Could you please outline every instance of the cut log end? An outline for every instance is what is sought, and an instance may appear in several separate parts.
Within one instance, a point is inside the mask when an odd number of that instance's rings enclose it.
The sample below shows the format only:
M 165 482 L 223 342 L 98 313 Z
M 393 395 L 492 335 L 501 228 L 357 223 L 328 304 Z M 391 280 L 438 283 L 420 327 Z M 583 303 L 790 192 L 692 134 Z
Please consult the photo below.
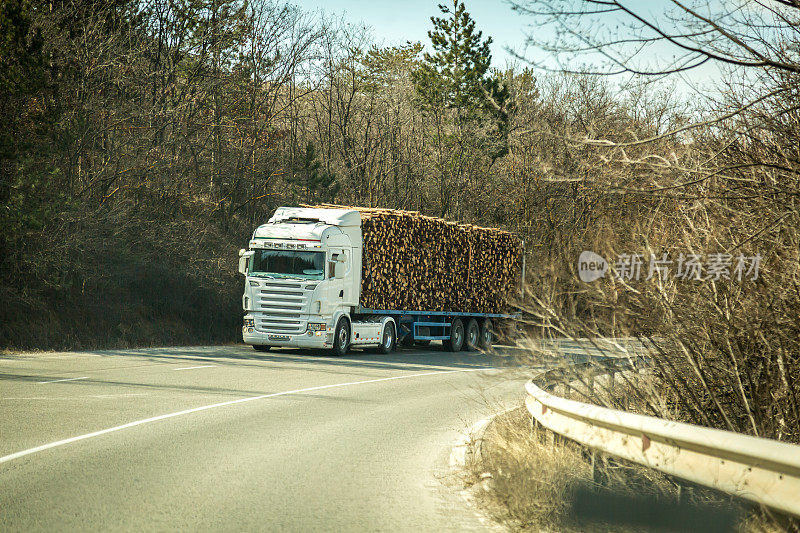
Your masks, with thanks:
M 495 228 L 485 228 L 469 224 L 461 224 L 423 215 L 417 212 L 387 209 L 341 206 L 324 204 L 303 207 L 353 209 L 361 211 L 363 246 L 361 305 L 367 308 L 381 309 L 500 313 L 508 310 L 507 300 L 514 292 L 520 278 L 522 240 L 513 233 Z

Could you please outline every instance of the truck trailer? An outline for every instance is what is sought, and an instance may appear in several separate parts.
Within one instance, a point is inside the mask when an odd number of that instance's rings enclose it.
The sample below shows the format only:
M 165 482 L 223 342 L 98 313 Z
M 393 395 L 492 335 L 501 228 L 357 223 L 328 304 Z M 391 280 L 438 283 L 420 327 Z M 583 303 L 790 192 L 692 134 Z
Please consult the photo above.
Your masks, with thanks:
M 248 249 L 239 251 L 239 272 L 246 277 L 242 301 L 244 313 L 242 332 L 244 342 L 260 352 L 277 346 L 329 350 L 341 357 L 353 347 L 376 347 L 384 354 L 393 351 L 398 344 L 425 346 L 432 341 L 440 341 L 449 351 L 489 349 L 493 341 L 495 321 L 513 317 L 497 307 L 506 299 L 511 275 L 522 280 L 522 246 L 519 240 L 509 240 L 505 231 L 503 246 L 519 259 L 520 271 L 503 275 L 504 281 L 485 279 L 487 270 L 496 262 L 476 252 L 462 260 L 469 270 L 484 268 L 483 272 L 452 272 L 460 281 L 446 284 L 451 292 L 459 288 L 458 297 L 469 305 L 484 305 L 492 310 L 459 306 L 452 297 L 437 308 L 416 309 L 409 302 L 435 302 L 429 299 L 398 298 L 398 293 L 407 296 L 416 286 L 420 295 L 436 284 L 436 277 L 420 258 L 433 256 L 436 250 L 419 249 L 415 257 L 404 257 L 402 279 L 386 279 L 401 269 L 395 264 L 390 268 L 380 268 L 391 257 L 393 244 L 404 238 L 413 238 L 396 228 L 387 235 L 384 229 L 401 227 L 384 223 L 383 241 L 376 241 L 374 213 L 406 213 L 387 210 L 361 210 L 354 208 L 280 207 L 269 220 L 254 231 Z M 466 239 L 472 248 L 481 246 L 497 231 L 456 224 L 425 216 L 417 225 L 439 228 L 438 224 L 449 231 L 438 233 L 459 243 L 444 243 L 447 249 L 458 248 L 457 253 L 466 254 Z M 383 299 L 378 287 L 393 288 L 393 296 Z M 468 294 L 472 286 L 481 288 L 481 294 Z M 382 307 L 366 306 L 364 302 L 382 302 Z M 478 239 L 470 236 L 478 230 L 484 231 Z M 377 272 L 382 272 L 381 284 L 376 284 Z

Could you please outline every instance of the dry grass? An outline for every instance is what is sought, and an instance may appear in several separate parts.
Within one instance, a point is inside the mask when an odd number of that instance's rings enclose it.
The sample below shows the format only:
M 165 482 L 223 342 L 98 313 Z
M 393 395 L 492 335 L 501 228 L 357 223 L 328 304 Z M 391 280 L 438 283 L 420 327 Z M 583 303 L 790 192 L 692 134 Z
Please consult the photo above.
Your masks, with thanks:
M 514 531 L 642 531 L 636 527 L 587 522 L 576 517 L 571 504 L 581 491 L 596 490 L 598 494 L 626 496 L 632 498 L 650 498 L 665 506 L 685 505 L 687 509 L 717 509 L 732 519 L 738 511 L 725 496 L 710 490 L 680 484 L 668 476 L 640 466 L 598 456 L 596 478 L 592 473 L 591 456 L 587 450 L 573 442 L 558 438 L 542 428 L 534 429 L 526 409 L 522 407 L 498 417 L 488 426 L 474 453 L 468 455 L 465 479 L 479 507 L 495 520 Z M 738 531 L 785 531 L 790 526 L 780 525 L 755 510 L 738 523 Z
M 574 451 L 560 446 L 549 446 L 532 433 L 529 419 L 522 408 L 500 416 L 486 429 L 479 453 L 468 455 L 472 458 L 467 465 L 467 483 L 476 488 L 475 495 L 478 502 L 496 520 L 515 529 L 524 530 L 550 529 L 562 523 L 566 512 L 566 496 L 575 480 L 591 478 L 591 468 Z

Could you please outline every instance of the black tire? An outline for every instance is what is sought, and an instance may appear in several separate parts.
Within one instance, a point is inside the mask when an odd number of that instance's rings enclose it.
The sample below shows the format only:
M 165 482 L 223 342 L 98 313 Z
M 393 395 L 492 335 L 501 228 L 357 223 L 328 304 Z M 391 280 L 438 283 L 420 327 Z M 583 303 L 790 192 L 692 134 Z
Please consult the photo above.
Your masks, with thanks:
M 342 317 L 339 320 L 336 327 L 333 341 L 334 343 L 332 350 L 333 355 L 338 356 L 343 356 L 347 354 L 350 348 L 351 332 L 349 322 L 346 318 Z
M 450 338 L 443 341 L 444 346 L 448 351 L 455 352 L 459 351 L 462 349 L 464 342 L 464 328 L 463 323 L 460 318 L 454 318 L 451 324 L 450 331 Z
M 395 350 L 397 342 L 395 326 L 394 323 L 387 323 L 385 327 L 379 348 L 380 353 L 384 354 L 388 354 Z
M 487 318 L 481 323 L 480 334 L 480 348 L 485 351 L 491 351 L 495 333 L 493 325 L 491 319 Z
M 253 345 L 253 349 L 257 351 L 264 352 L 268 351 L 270 350 L 271 346 L 267 345 Z
M 465 333 L 464 345 L 462 349 L 469 351 L 476 351 L 479 349 L 480 339 L 480 327 L 477 320 L 473 318 L 468 320 Z
M 415 345 L 422 348 L 430 346 L 431 340 L 427 339 L 424 340 L 417 340 L 415 341 Z

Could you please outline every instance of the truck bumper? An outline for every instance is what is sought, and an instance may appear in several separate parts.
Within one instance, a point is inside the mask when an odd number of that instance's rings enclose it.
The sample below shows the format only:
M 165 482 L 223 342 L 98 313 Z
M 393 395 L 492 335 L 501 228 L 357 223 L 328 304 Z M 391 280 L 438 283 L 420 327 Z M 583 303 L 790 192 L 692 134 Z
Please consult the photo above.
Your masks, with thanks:
M 274 347 L 290 347 L 318 349 L 324 349 L 331 348 L 333 344 L 333 331 L 325 331 L 318 335 L 315 332 L 312 336 L 307 333 L 295 335 L 281 335 L 269 334 L 257 331 L 255 328 L 246 326 L 242 328 L 243 343 L 254 345 L 266 345 Z

